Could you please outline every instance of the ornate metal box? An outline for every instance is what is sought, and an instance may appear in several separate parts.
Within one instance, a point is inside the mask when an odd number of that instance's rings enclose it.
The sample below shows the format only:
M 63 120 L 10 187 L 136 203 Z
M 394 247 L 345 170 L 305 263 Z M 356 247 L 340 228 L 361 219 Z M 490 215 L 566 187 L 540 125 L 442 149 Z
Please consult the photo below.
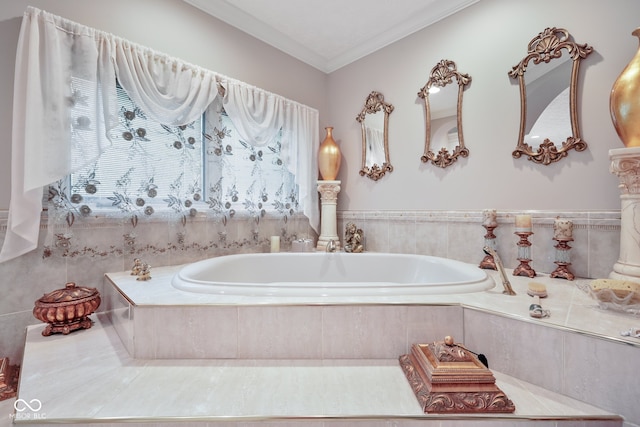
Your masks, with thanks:
M 43 322 L 48 323 L 47 327 L 43 330 L 42 335 L 47 336 L 53 333 L 60 333 L 67 334 L 75 330 L 82 328 L 89 329 L 92 325 L 92 321 L 87 317 L 97 309 L 101 301 L 99 292 L 95 288 L 77 287 L 75 283 L 69 281 L 63 289 L 58 289 L 46 294 L 35 302 L 33 313 L 35 317 Z
M 413 344 L 410 354 L 402 355 L 399 359 L 402 368 L 424 412 L 431 413 L 510 413 L 515 411 L 515 406 L 495 384 L 495 378 L 490 370 L 479 361 L 476 355 L 459 344 L 454 344 L 452 337 L 446 337 L 445 341 L 428 344 Z

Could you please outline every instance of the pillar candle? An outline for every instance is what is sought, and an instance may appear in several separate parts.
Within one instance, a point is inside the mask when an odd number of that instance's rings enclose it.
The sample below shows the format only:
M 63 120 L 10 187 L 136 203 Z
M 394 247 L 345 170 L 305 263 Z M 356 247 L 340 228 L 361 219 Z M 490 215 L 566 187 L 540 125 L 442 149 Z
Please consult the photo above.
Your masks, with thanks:
M 516 232 L 531 232 L 532 228 L 532 224 L 531 217 L 530 215 L 516 215 L 515 218 L 515 228 Z
M 279 252 L 280 250 L 280 237 L 278 236 L 271 236 L 270 240 L 271 244 L 271 252 Z
M 483 211 L 483 220 L 482 225 L 490 227 L 495 227 L 498 225 L 497 222 L 497 214 L 495 209 L 488 209 Z
M 554 222 L 554 239 L 562 241 L 562 240 L 566 241 L 572 239 L 573 224 L 572 221 L 558 218 Z

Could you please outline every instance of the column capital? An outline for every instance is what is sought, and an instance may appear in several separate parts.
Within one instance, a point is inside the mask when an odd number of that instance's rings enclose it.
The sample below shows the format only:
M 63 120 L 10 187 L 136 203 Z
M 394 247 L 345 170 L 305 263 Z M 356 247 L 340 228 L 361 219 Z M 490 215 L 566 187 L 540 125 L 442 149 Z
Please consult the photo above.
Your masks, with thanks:
M 337 196 L 341 189 L 340 186 L 341 181 L 336 181 L 322 180 L 318 182 L 317 189 L 320 194 L 323 201 L 337 201 Z
M 619 188 L 622 194 L 640 194 L 640 147 L 615 149 L 609 151 L 609 155 L 611 160 L 610 167 L 610 172 L 618 176 L 619 182 Z

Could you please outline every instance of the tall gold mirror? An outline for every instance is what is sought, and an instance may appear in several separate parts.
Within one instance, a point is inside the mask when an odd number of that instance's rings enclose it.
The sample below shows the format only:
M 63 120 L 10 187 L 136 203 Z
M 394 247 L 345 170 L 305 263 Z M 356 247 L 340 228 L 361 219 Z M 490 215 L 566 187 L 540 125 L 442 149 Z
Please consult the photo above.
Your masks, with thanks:
M 372 91 L 366 99 L 364 107 L 356 119 L 361 124 L 362 142 L 362 167 L 359 172 L 361 176 L 366 176 L 376 181 L 383 177 L 388 172 L 393 172 L 393 167 L 390 162 L 389 155 L 388 130 L 389 116 L 394 109 L 393 105 L 385 102 L 384 97 L 380 92 Z
M 430 162 L 437 166 L 444 168 L 454 163 L 460 156 L 467 157 L 469 152 L 464 143 L 462 123 L 462 111 L 463 93 L 466 87 L 471 81 L 471 77 L 467 74 L 458 73 L 455 62 L 448 60 L 441 60 L 431 71 L 428 82 L 420 90 L 417 95 L 424 100 L 426 128 L 425 150 L 421 158 L 422 162 Z
M 578 119 L 577 98 L 578 75 L 581 60 L 591 53 L 593 48 L 585 44 L 578 44 L 573 41 L 567 30 L 555 27 L 546 29 L 529 42 L 527 56 L 508 73 L 511 78 L 518 79 L 520 92 L 521 113 L 518 143 L 512 155 L 515 159 L 525 155 L 532 162 L 547 165 L 558 161 L 568 155 L 569 150 L 584 151 L 587 147 L 587 143 L 581 139 L 581 133 Z

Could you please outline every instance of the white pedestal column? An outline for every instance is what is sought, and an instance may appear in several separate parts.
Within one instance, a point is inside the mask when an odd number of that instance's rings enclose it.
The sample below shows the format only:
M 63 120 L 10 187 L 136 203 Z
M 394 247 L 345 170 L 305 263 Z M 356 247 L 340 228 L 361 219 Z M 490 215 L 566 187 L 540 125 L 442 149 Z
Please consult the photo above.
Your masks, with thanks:
M 337 196 L 340 191 L 340 180 L 318 180 L 317 189 L 321 197 L 321 220 L 320 235 L 318 239 L 316 249 L 324 251 L 330 240 L 334 241 L 336 245 L 336 250 L 340 250 L 340 241 L 337 232 L 337 219 L 336 215 L 337 207 Z
M 611 160 L 610 171 L 618 176 L 621 202 L 620 252 L 618 261 L 613 265 L 613 270 L 610 274 L 610 278 L 614 279 L 640 281 L 640 147 L 612 149 L 609 154 Z

